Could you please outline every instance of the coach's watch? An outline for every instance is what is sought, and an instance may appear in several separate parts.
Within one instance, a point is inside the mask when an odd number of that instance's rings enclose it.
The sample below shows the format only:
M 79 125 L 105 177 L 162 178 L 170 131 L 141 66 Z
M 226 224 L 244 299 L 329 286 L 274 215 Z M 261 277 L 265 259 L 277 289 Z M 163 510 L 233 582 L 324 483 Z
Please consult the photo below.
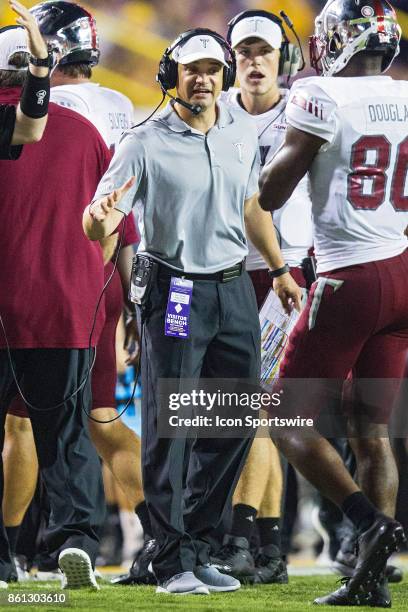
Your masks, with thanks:
M 53 64 L 53 56 L 50 52 L 46 58 L 38 58 L 32 55 L 30 55 L 29 59 L 29 63 L 37 67 L 41 67 L 52 68 Z
M 288 273 L 290 270 L 290 268 L 288 264 L 285 264 L 284 266 L 278 269 L 274 270 L 268 270 L 268 274 L 271 279 L 276 278 L 283 275 L 284 274 Z

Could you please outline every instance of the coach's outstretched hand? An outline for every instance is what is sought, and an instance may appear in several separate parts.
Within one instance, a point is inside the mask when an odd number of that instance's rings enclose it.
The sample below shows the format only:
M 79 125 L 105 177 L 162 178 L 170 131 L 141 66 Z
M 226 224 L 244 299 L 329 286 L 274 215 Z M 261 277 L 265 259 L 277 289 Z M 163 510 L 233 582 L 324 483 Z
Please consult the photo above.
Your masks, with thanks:
M 287 273 L 278 277 L 273 280 L 273 288 L 276 294 L 279 298 L 286 313 L 289 315 L 294 307 L 299 313 L 301 309 L 302 293 L 301 289 L 289 273 Z
M 94 202 L 90 205 L 89 210 L 91 217 L 99 222 L 103 222 L 111 212 L 133 185 L 135 181 L 135 177 L 132 177 L 119 188 L 115 190 L 110 194 Z
M 123 185 L 107 195 L 94 201 L 85 209 L 83 217 L 83 229 L 88 238 L 92 240 L 100 240 L 111 234 L 119 224 L 124 214 L 116 209 L 116 206 L 135 183 L 136 178 L 133 176 L 124 183 Z

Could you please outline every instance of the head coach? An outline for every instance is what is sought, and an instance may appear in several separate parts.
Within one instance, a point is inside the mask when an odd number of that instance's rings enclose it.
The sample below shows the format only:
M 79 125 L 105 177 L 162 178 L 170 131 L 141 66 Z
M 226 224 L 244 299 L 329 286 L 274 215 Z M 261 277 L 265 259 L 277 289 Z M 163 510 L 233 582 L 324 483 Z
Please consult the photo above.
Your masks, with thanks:
M 152 565 L 159 584 L 158 592 L 183 593 L 204 593 L 235 590 L 241 585 L 236 579 L 221 574 L 209 564 L 207 536 L 218 524 L 234 489 L 249 449 L 250 441 L 239 439 L 198 439 L 186 450 L 185 440 L 159 438 L 157 431 L 157 383 L 160 378 L 257 378 L 259 374 L 260 333 L 255 294 L 243 262 L 247 254 L 246 232 L 277 276 L 286 304 L 298 305 L 300 290 L 288 273 L 278 247 L 270 215 L 263 213 L 257 199 L 259 165 L 257 135 L 253 123 L 240 109 L 228 108 L 217 99 L 222 89 L 227 90 L 235 81 L 235 64 L 229 44 L 217 33 L 201 28 L 183 33 L 165 52 L 160 63 L 158 79 L 164 92 L 176 87 L 177 97 L 157 116 L 124 136 L 90 206 L 85 210 L 83 223 L 86 234 L 93 240 L 109 235 L 133 206 L 137 207 L 142 238 L 139 254 L 146 255 L 157 272 L 148 296 L 144 296 L 144 337 L 142 349 L 142 446 L 144 490 L 159 548 Z M 169 291 L 184 279 L 190 318 L 184 328 L 175 330 L 165 323 Z M 188 466 L 187 482 L 183 491 L 183 467 Z
M 15 26 L 7 26 L 0 29 L 2 36 L 2 48 L 0 54 L 0 69 L 2 73 L 2 87 L 6 86 L 5 82 L 9 77 L 13 78 L 25 59 L 27 52 L 31 53 L 29 69 L 21 73 L 21 84 L 25 82 L 20 102 L 17 107 L 12 104 L 0 104 L 0 159 L 16 160 L 20 156 L 22 149 L 21 145 L 39 141 L 43 134 L 46 124 L 50 89 L 49 72 L 50 62 L 46 44 L 42 38 L 35 20 L 28 10 L 19 2 L 15 0 L 9 0 L 10 7 L 19 15 L 17 22 L 21 25 Z

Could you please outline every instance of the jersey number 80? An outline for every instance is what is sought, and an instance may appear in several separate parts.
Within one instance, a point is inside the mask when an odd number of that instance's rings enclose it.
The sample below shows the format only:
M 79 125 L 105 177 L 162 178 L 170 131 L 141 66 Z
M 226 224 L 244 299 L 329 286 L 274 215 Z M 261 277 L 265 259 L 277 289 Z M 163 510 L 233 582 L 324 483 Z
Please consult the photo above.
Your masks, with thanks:
M 382 135 L 376 136 L 365 136 L 361 138 L 353 145 L 351 155 L 351 171 L 348 176 L 348 199 L 355 209 L 364 210 L 375 210 L 385 202 L 387 183 L 389 179 L 387 172 L 390 165 L 392 145 L 386 137 Z M 390 201 L 395 210 L 399 212 L 408 212 L 408 197 L 405 193 L 408 167 L 408 137 L 399 144 L 394 169 L 391 188 Z M 368 155 L 372 153 L 372 161 Z

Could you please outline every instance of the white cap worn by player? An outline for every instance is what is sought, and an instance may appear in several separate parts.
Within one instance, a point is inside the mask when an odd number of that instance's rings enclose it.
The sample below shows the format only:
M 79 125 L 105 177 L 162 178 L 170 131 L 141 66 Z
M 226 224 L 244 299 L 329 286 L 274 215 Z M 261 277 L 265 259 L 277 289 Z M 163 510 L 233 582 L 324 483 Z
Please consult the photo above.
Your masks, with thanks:
M 261 16 L 250 16 L 239 21 L 233 28 L 231 34 L 231 46 L 234 48 L 245 39 L 255 37 L 264 41 L 274 49 L 280 49 L 282 44 L 282 31 L 278 24 L 273 22 L 272 20 Z
M 25 70 L 28 68 L 18 68 L 15 66 L 9 64 L 9 60 L 15 53 L 20 52 L 29 53 L 26 33 L 24 28 L 20 27 L 14 28 L 7 29 L 0 33 L 0 70 Z
M 210 35 L 197 35 L 187 40 L 186 43 L 179 46 L 172 52 L 172 57 L 176 62 L 184 65 L 203 59 L 213 59 L 218 61 L 227 67 L 228 65 L 225 57 L 225 53 L 221 45 Z

